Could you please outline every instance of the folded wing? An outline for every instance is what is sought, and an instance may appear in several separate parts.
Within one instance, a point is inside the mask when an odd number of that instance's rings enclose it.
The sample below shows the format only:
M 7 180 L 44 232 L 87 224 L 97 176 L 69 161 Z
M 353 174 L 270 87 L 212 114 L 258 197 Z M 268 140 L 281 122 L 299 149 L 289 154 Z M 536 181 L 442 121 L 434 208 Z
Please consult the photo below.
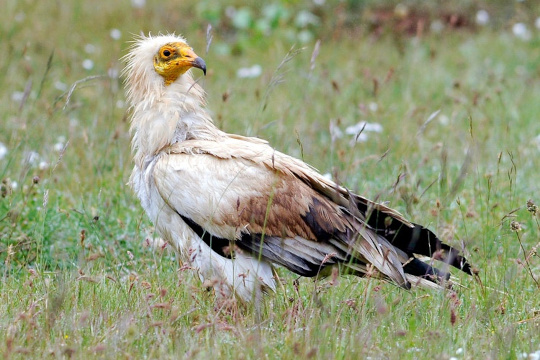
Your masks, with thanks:
M 276 151 L 261 140 L 228 135 L 218 141 L 190 140 L 174 145 L 157 163 L 154 170 L 155 185 L 167 205 L 205 242 L 219 255 L 234 258 L 236 251 L 281 265 L 300 275 L 315 276 L 327 267 L 339 264 L 350 272 L 359 275 L 371 272 L 407 288 L 415 281 L 426 283 L 424 277 L 432 275 L 441 276 L 437 270 L 415 258 L 414 253 L 430 256 L 439 251 L 439 258 L 470 273 L 469 265 L 455 250 L 444 244 L 431 231 L 409 222 L 396 211 L 351 193 L 325 178 L 305 163 Z M 370 263 L 378 271 L 374 272 L 367 267 Z

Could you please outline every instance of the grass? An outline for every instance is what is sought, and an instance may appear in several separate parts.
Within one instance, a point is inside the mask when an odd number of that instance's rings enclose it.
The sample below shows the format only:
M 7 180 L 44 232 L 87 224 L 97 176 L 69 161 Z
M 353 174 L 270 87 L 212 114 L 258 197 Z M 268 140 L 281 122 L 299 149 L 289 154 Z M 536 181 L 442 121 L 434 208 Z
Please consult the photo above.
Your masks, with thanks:
M 206 25 L 195 21 L 197 5 L 149 4 L 141 11 L 120 3 L 66 2 L 53 5 L 9 0 L 1 15 L 0 102 L 2 125 L 0 140 L 10 151 L 0 162 L 1 195 L 0 204 L 0 352 L 6 358 L 338 358 L 401 358 L 405 359 L 458 358 L 516 358 L 540 350 L 540 288 L 540 258 L 532 250 L 540 245 L 539 219 L 526 210 L 527 199 L 540 202 L 538 177 L 540 92 L 540 33 L 534 31 L 531 41 L 519 41 L 506 28 L 448 31 L 415 37 L 388 35 L 331 38 L 323 35 L 319 55 L 313 58 L 314 40 L 277 72 L 284 81 L 275 83 L 275 71 L 293 45 L 286 28 L 239 46 L 229 34 L 216 29 L 209 53 L 204 56 Z M 130 34 L 142 31 L 181 31 L 208 64 L 208 77 L 201 79 L 217 124 L 227 131 L 266 138 L 278 149 L 304 159 L 358 193 L 384 201 L 440 234 L 446 241 L 464 250 L 478 269 L 482 285 L 456 273 L 464 287 L 457 292 L 404 291 L 376 280 L 345 278 L 312 281 L 280 270 L 284 290 L 266 298 L 258 310 L 217 303 L 190 270 L 179 267 L 172 251 L 145 247 L 145 239 L 152 237 L 152 227 L 126 183 L 131 169 L 130 145 L 119 58 L 125 53 Z M 331 137 L 331 122 L 342 130 L 363 120 L 383 125 L 383 133 L 369 133 L 367 142 L 351 144 L 352 136 Z M 236 77 L 237 68 L 261 64 L 263 75 L 251 80 Z M 122 31 L 119 41 L 109 36 L 112 27 Z M 93 60 L 93 68 L 84 70 L 83 60 Z M 521 232 L 511 231 L 511 221 L 519 223 Z M 66 102 L 71 85 L 82 79 L 69 98 Z M 429 116 L 440 109 L 440 113 L 428 123 Z M 233 48 L 232 55 L 222 49 Z

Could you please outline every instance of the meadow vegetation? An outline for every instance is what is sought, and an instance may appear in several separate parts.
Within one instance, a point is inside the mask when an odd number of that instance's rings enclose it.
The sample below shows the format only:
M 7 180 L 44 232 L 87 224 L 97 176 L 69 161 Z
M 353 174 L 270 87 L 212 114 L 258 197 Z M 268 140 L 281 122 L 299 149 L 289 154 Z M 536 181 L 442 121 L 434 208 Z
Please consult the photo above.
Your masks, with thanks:
M 6 0 L 0 16 L 0 296 L 0 353 L 3 358 L 230 358 L 427 359 L 540 358 L 540 223 L 534 202 L 540 203 L 540 30 L 534 26 L 540 7 L 525 3 L 464 1 L 423 8 L 416 2 L 385 2 L 281 1 L 259 9 L 256 2 L 216 5 L 209 1 L 181 2 L 33 1 Z M 208 76 L 198 79 L 208 94 L 208 104 L 218 125 L 226 131 L 265 138 L 279 150 L 301 158 L 359 194 L 388 203 L 414 221 L 428 226 L 453 246 L 463 250 L 478 271 L 478 281 L 456 272 L 457 291 L 404 290 L 376 280 L 346 277 L 312 280 L 278 270 L 283 287 L 256 306 L 240 306 L 233 301 L 219 304 L 187 266 L 181 266 L 167 244 L 155 244 L 153 230 L 137 200 L 126 185 L 131 169 L 129 125 L 121 75 L 122 61 L 133 35 L 142 31 L 183 33 L 208 66 Z M 363 132 L 345 131 L 363 120 L 374 127 Z M 477 11 L 486 9 L 491 16 L 487 23 L 478 22 Z M 517 31 L 517 23 L 525 25 L 527 33 Z

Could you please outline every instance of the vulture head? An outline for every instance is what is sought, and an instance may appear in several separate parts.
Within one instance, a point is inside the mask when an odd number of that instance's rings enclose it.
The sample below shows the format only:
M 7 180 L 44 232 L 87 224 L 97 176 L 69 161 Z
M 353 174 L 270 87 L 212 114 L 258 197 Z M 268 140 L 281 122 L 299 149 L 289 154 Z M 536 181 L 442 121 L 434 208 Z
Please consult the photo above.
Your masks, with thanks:
M 127 64 L 124 70 L 128 97 L 131 103 L 137 103 L 150 96 L 165 91 L 167 87 L 176 84 L 192 84 L 193 80 L 188 70 L 194 67 L 202 70 L 206 76 L 206 62 L 196 54 L 183 37 L 171 33 L 170 35 L 146 36 L 141 36 L 135 40 L 129 52 L 123 59 Z

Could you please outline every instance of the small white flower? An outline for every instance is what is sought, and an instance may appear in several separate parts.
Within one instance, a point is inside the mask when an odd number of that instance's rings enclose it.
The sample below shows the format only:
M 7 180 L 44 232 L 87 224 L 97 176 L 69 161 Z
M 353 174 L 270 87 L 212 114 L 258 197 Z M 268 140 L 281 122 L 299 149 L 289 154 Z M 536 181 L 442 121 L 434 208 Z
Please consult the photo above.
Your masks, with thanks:
M 346 128 L 345 132 L 350 135 L 355 135 L 362 131 L 363 132 L 376 132 L 380 133 L 384 130 L 383 129 L 382 125 L 378 123 L 371 123 L 363 121 L 361 121 L 356 124 L 348 127 Z
M 85 59 L 82 63 L 83 68 L 86 70 L 90 70 L 94 67 L 94 63 L 93 61 L 89 59 Z
M 64 91 L 66 91 L 68 88 L 68 86 L 64 83 L 60 81 L 55 81 L 54 86 L 57 90 Z
M 1 142 L 0 143 L 0 160 L 2 160 L 6 156 L 8 152 L 8 147 L 7 149 L 6 145 Z
M 146 0 L 131 0 L 132 7 L 139 9 L 143 8 L 146 4 Z
M 17 189 L 18 185 L 17 181 L 12 181 L 10 185 L 13 190 Z
M 64 148 L 65 144 L 61 142 L 57 142 L 54 146 L 54 150 L 58 152 L 61 152 Z
M 49 164 L 45 161 L 40 161 L 38 165 L 39 170 L 47 170 L 49 168 Z
M 368 140 L 368 136 L 366 132 L 377 132 L 379 133 L 383 131 L 382 125 L 375 123 L 370 123 L 362 121 L 354 125 L 347 127 L 345 131 L 347 135 L 351 135 L 354 137 L 351 141 L 352 145 L 355 142 L 364 142 Z
M 476 14 L 476 23 L 479 25 L 487 25 L 490 19 L 489 13 L 485 10 L 481 9 L 483 10 L 479 10 Z
M 439 119 L 438 119 L 440 124 L 444 125 L 448 125 L 450 121 L 449 117 L 447 115 L 443 114 L 441 114 L 440 116 L 439 114 Z
M 362 142 L 366 142 L 368 139 L 367 133 L 363 132 L 361 133 L 351 134 L 354 135 L 353 139 L 351 140 L 351 144 L 354 144 L 354 142 L 360 143 Z
M 310 12 L 305 10 L 301 10 L 297 15 L 295 19 L 295 25 L 299 28 L 303 28 L 309 25 L 318 25 L 319 21 L 319 17 Z
M 459 355 L 463 353 L 463 348 L 458 348 L 456 351 L 456 355 Z
M 526 24 L 522 23 L 517 23 L 513 25 L 512 30 L 513 34 L 517 37 L 523 40 L 530 40 L 531 36 L 531 33 L 527 27 Z
M 378 109 L 378 104 L 374 102 L 370 102 L 368 105 L 369 110 L 373 112 L 376 112 Z
M 23 100 L 24 96 L 24 92 L 16 91 L 12 93 L 11 99 L 16 102 L 21 102 Z
M 240 78 L 255 78 L 261 75 L 262 73 L 262 68 L 260 65 L 256 64 L 254 66 L 241 68 L 237 70 L 237 77 Z
M 110 32 L 110 37 L 115 40 L 119 40 L 121 37 L 121 31 L 119 29 L 113 28 Z

